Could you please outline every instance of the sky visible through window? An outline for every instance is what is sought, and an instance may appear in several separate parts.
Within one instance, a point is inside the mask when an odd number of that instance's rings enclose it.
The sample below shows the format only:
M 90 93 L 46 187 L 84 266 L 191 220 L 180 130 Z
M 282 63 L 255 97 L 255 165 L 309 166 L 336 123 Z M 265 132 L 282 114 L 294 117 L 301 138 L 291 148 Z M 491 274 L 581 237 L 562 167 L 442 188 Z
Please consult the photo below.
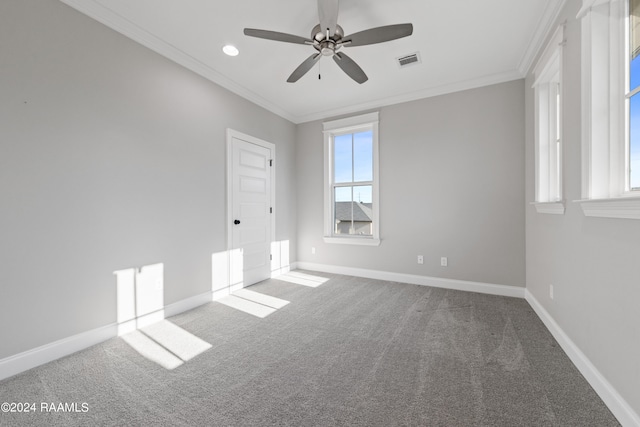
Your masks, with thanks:
M 354 183 L 354 184 L 373 181 L 373 135 L 372 131 L 361 132 L 337 136 L 334 139 L 334 183 L 339 184 Z M 354 186 L 336 187 L 335 192 L 335 202 L 349 201 L 353 201 L 365 203 L 372 203 L 372 185 L 356 185 Z
M 635 94 L 629 101 L 629 140 L 630 176 L 630 189 L 640 190 L 640 94 Z M 631 60 L 630 67 L 630 85 L 629 92 L 640 86 L 640 55 Z

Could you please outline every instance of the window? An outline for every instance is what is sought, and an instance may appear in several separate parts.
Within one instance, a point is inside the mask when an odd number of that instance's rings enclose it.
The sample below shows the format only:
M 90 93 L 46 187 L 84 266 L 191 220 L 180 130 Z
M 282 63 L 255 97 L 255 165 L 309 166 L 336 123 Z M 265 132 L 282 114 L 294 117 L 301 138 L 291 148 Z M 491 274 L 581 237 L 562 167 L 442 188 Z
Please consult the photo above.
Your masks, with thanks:
M 640 78 L 640 0 L 630 0 L 629 5 L 628 36 L 628 49 L 626 49 L 628 80 L 626 87 L 626 98 L 628 105 L 628 144 L 626 148 L 627 164 L 627 187 L 629 191 L 640 191 L 640 185 Z
M 639 189 L 640 169 L 638 159 L 640 148 L 640 126 L 638 122 L 640 107 L 638 66 L 636 61 L 637 43 L 637 19 L 638 9 L 636 0 L 583 0 L 583 5 L 577 17 L 581 20 L 582 32 L 582 198 L 579 202 L 585 215 L 618 218 L 640 219 L 640 193 Z
M 534 204 L 539 213 L 563 214 L 565 210 L 562 200 L 562 117 L 561 113 L 562 91 L 562 61 L 563 27 L 561 26 L 555 32 L 534 70 L 535 81 L 533 86 L 535 94 L 535 148 L 536 200 Z
M 378 162 L 378 112 L 359 116 L 323 123 L 325 147 L 325 242 L 334 243 L 380 245 L 379 233 Z

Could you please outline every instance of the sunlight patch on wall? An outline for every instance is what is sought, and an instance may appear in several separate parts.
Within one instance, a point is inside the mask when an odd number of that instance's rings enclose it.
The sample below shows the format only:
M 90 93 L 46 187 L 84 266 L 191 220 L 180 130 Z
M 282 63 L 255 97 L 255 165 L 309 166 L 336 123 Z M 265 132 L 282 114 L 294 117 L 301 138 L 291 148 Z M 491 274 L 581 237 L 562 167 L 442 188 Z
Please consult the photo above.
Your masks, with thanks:
M 244 277 L 243 273 L 244 267 L 244 254 L 242 249 L 233 249 L 228 251 L 229 255 L 229 277 L 230 281 L 229 285 L 231 292 L 244 286 Z
M 229 255 L 228 251 L 223 251 L 212 254 L 212 291 L 214 298 L 214 300 L 218 292 L 226 292 L 228 295 L 229 281 Z
M 218 252 L 212 254 L 211 261 L 212 259 L 211 280 L 212 300 L 218 300 L 245 287 L 243 270 L 244 268 L 244 253 L 242 249 L 233 249 L 231 250 Z M 277 277 L 290 271 L 290 244 L 288 240 L 271 242 L 271 278 Z
M 164 267 L 162 263 L 145 266 L 139 269 L 133 268 L 115 271 L 117 292 L 117 319 L 119 336 L 164 319 Z
M 279 280 L 297 284 L 301 285 L 315 288 L 321 285 L 329 280 L 328 278 L 302 273 L 295 271 L 293 271 L 277 277 L 277 280 Z
M 242 249 L 234 249 L 227 251 L 223 251 L 212 254 L 212 300 L 217 300 L 230 294 L 234 290 L 244 288 L 244 279 L 243 274 L 244 262 Z
M 289 241 L 284 239 L 284 241 L 271 242 L 271 253 L 272 257 L 271 264 L 271 277 L 273 278 L 290 271 L 290 264 Z

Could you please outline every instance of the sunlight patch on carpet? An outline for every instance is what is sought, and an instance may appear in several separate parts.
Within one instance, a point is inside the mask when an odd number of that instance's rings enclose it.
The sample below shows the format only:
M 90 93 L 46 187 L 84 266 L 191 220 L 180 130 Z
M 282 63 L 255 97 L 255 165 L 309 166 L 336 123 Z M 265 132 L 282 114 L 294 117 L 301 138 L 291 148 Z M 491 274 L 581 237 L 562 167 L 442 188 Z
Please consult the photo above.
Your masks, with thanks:
M 264 318 L 276 311 L 276 309 L 265 305 L 244 299 L 234 295 L 230 295 L 215 301 L 232 308 L 246 313 L 260 318 Z
M 212 347 L 210 344 L 167 320 L 163 320 L 152 325 L 136 330 L 121 337 L 124 341 L 141 355 L 149 360 L 158 364 L 166 369 L 171 370 L 176 368 Z
M 315 288 L 321 285 L 329 280 L 328 278 L 293 271 L 279 276 L 275 279 L 301 285 Z
M 290 302 L 282 299 L 249 290 L 245 288 L 237 291 L 233 293 L 234 296 L 239 297 L 243 299 L 270 307 L 276 309 L 280 309 L 290 303 Z

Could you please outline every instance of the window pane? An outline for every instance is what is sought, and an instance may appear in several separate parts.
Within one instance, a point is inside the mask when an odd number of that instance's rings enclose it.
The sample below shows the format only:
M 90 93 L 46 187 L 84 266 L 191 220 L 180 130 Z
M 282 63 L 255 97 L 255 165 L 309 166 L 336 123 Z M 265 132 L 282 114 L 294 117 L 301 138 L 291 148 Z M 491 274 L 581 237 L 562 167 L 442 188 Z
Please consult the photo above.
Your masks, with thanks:
M 629 166 L 630 170 L 630 188 L 633 190 L 640 190 L 640 94 L 631 97 L 629 105 L 629 158 L 630 162 Z
M 350 187 L 336 187 L 335 190 L 335 201 L 343 202 L 348 201 L 352 201 L 352 187 L 348 186 Z
M 334 190 L 334 234 L 345 234 L 347 235 L 352 234 L 353 228 L 353 216 L 352 187 L 336 187 Z
M 633 90 L 640 85 L 640 63 L 637 59 L 640 52 L 640 0 L 629 0 L 629 45 L 630 53 L 629 51 L 630 69 L 630 86 L 629 91 Z
M 372 190 L 372 186 L 356 186 L 352 187 L 336 187 L 334 195 L 334 234 L 349 235 L 358 235 L 371 236 L 373 233 Z
M 561 114 L 560 106 L 560 102 L 561 98 L 560 93 L 560 85 L 556 83 L 556 88 L 555 111 L 555 116 L 556 124 L 555 131 L 556 141 L 560 141 L 561 133 L 560 134 L 561 121 L 560 112 Z
M 363 132 L 354 134 L 354 182 L 363 181 L 373 181 L 373 139 L 372 141 L 373 134 L 370 130 L 366 132 Z
M 372 202 L 372 185 L 366 186 L 353 186 L 353 200 L 360 203 L 371 204 Z
M 337 136 L 334 139 L 334 182 L 336 183 L 353 182 L 353 173 L 352 169 L 353 165 L 352 160 L 352 151 L 353 147 L 352 140 L 352 134 L 345 135 Z
M 630 82 L 630 86 L 629 91 L 632 91 L 640 85 L 640 56 L 634 58 L 630 63 L 630 76 L 629 74 Z

